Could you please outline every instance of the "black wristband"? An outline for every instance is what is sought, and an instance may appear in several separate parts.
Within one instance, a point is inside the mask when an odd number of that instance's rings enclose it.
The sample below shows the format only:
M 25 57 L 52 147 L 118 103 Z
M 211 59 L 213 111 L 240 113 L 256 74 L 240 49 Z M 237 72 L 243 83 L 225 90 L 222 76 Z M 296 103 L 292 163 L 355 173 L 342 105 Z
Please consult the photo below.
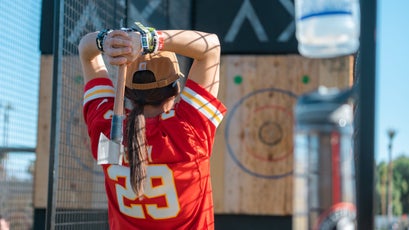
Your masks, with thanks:
M 99 51 L 104 52 L 103 48 L 103 44 L 107 34 L 108 34 L 113 30 L 109 29 L 103 29 L 105 30 L 101 30 L 98 34 L 96 38 L 96 45 Z

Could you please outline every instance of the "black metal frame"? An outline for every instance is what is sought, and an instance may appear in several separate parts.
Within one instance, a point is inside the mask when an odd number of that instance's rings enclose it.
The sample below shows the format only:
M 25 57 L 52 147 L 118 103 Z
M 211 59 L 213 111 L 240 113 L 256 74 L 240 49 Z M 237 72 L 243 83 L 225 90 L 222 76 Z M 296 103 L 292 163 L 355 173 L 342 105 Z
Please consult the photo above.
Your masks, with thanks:
M 56 170 L 58 162 L 58 151 L 59 145 L 57 141 L 59 137 L 60 109 L 61 99 L 59 95 L 61 85 L 60 78 L 61 64 L 60 60 L 62 49 L 60 49 L 60 39 L 59 37 L 62 32 L 62 28 L 59 23 L 63 20 L 63 12 L 61 12 L 64 2 L 63 0 L 54 0 L 54 12 L 53 19 L 54 23 L 53 28 L 53 51 L 52 49 L 53 57 L 53 81 L 52 94 L 51 111 L 51 115 L 50 142 L 50 153 L 49 164 L 48 187 L 47 203 L 46 218 L 45 225 L 46 229 L 53 229 L 54 225 L 53 224 L 55 220 L 53 210 L 53 205 L 55 200 L 54 191 L 54 186 L 56 186 L 54 178 L 58 178 L 58 170 Z
M 377 0 L 360 0 L 361 16 L 361 30 L 359 58 L 357 69 L 359 69 L 357 78 L 358 96 L 356 124 L 356 146 L 355 148 L 357 160 L 356 169 L 357 201 L 358 229 L 374 229 L 374 187 L 374 172 L 375 168 L 374 149 L 375 119 L 375 97 L 376 73 L 375 69 L 376 63 L 376 43 L 375 41 Z

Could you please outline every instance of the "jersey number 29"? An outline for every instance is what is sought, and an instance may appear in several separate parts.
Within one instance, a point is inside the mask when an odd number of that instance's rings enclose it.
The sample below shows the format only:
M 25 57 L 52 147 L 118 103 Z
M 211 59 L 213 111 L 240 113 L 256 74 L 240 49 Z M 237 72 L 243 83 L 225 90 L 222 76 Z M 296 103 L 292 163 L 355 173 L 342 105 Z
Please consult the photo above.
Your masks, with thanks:
M 125 199 L 132 201 L 138 198 L 131 188 L 129 176 L 129 168 L 117 165 L 111 165 L 107 171 L 109 176 L 113 181 L 117 181 L 121 178 L 125 179 L 125 185 L 117 184 L 115 186 L 119 208 L 122 213 L 133 218 L 140 218 L 144 219 L 148 215 L 154 219 L 166 219 L 175 217 L 179 213 L 180 208 L 172 171 L 167 165 L 151 165 L 147 166 L 147 182 L 144 190 L 144 194 L 147 198 L 164 197 L 166 201 L 166 205 L 160 207 L 156 204 L 139 204 L 125 203 Z M 160 185 L 154 185 L 152 180 L 159 180 L 161 181 Z M 147 213 L 144 212 L 143 205 L 145 206 Z

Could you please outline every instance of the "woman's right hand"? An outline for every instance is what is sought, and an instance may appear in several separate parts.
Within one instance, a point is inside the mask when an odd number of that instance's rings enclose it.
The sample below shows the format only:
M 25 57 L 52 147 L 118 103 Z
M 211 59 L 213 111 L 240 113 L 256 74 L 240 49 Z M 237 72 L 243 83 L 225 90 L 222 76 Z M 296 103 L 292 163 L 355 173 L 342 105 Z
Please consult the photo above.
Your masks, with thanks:
M 107 35 L 103 44 L 104 52 L 108 62 L 112 65 L 119 65 L 132 63 L 134 61 L 142 54 L 142 49 L 140 35 L 138 32 L 128 32 L 120 30 L 114 30 Z

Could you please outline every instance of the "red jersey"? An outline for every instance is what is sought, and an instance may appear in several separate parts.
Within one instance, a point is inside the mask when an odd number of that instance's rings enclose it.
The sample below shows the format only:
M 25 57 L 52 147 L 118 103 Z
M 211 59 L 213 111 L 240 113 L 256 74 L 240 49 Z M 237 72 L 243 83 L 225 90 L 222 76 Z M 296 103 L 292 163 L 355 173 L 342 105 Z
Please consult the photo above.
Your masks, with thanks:
M 188 79 L 182 92 L 180 102 L 176 104 L 172 110 L 153 118 L 146 118 L 146 133 L 149 152 L 148 154 L 147 181 L 142 199 L 137 198 L 131 187 L 129 178 L 130 172 L 126 162 L 122 165 L 106 164 L 102 166 L 105 176 L 105 184 L 108 201 L 109 224 L 111 229 L 162 229 L 214 229 L 214 218 L 209 159 L 211 154 L 217 126 L 219 125 L 226 111 L 225 106 L 211 94 L 196 83 Z M 93 157 L 97 158 L 98 145 L 100 134 L 104 133 L 109 138 L 115 93 L 111 80 L 104 78 L 90 80 L 85 87 L 83 112 L 91 141 Z

